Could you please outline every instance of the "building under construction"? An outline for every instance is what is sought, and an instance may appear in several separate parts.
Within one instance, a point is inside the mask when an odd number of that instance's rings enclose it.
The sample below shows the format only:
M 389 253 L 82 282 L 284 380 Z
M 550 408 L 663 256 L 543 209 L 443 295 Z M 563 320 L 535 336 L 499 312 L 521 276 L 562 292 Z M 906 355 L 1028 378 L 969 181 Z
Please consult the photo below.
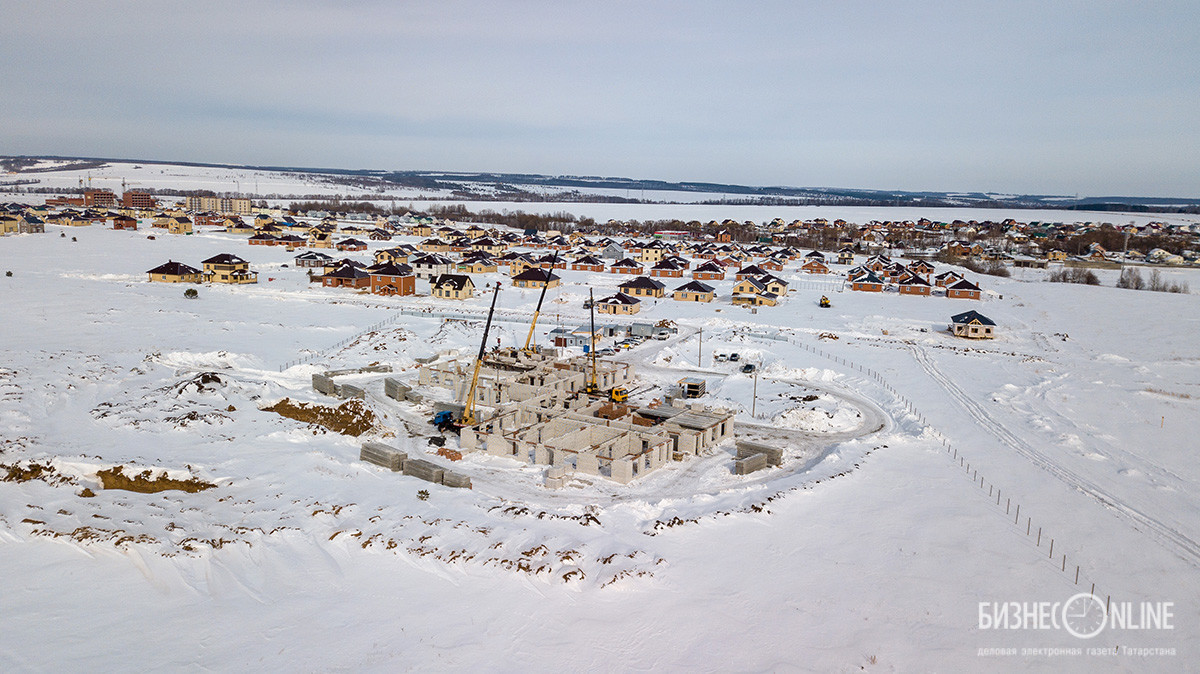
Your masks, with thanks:
M 616 402 L 611 395 L 597 395 L 596 391 L 615 391 L 633 383 L 633 366 L 589 357 L 558 358 L 549 351 L 512 349 L 487 355 L 475 376 L 475 361 L 454 359 L 434 361 L 420 367 L 418 379 L 420 386 L 449 388 L 455 400 L 474 403 L 474 423 L 460 426 L 460 444 L 464 452 L 481 451 L 557 468 L 556 473 L 577 473 L 603 477 L 624 484 L 652 472 L 672 460 L 686 460 L 733 437 L 733 414 L 674 399 L 658 407 L 638 407 Z

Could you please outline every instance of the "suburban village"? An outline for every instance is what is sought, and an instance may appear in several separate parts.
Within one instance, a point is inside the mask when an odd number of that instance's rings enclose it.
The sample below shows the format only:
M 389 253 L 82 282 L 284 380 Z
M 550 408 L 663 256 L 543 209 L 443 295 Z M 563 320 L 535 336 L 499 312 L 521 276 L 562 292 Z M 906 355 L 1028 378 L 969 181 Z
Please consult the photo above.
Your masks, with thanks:
M 1183 256 L 1161 250 L 1110 252 L 1096 242 L 1074 255 L 1062 249 L 1078 236 L 1113 225 L 955 221 L 870 222 L 858 225 L 839 220 L 691 223 L 694 229 L 645 232 L 613 220 L 588 230 L 524 229 L 434 217 L 420 212 L 382 215 L 357 212 L 291 211 L 259 205 L 245 198 L 199 196 L 168 204 L 146 193 L 88 189 L 81 196 L 48 198 L 44 206 L 6 204 L 0 222 L 5 233 L 47 235 L 47 224 L 63 238 L 76 227 L 96 227 L 156 236 L 225 235 L 228 251 L 198 259 L 168 259 L 144 272 L 147 283 L 249 285 L 271 284 L 284 274 L 303 275 L 312 287 L 390 298 L 422 300 L 422 310 L 452 310 L 484 301 L 503 286 L 539 295 L 524 345 L 488 344 L 489 311 L 478 355 L 435 355 L 410 379 L 384 378 L 386 397 L 436 406 L 429 423 L 456 435 L 455 450 L 440 450 L 444 458 L 475 450 L 547 467 L 545 486 L 562 487 L 574 474 L 595 475 L 624 485 L 672 461 L 684 461 L 734 440 L 734 412 L 693 401 L 705 395 L 705 379 L 683 370 L 668 386 L 640 387 L 634 364 L 612 359 L 648 340 L 666 340 L 679 333 L 664 303 L 680 303 L 711 312 L 795 312 L 799 303 L 830 310 L 844 293 L 895 294 L 895 302 L 947 300 L 945 334 L 968 340 L 994 340 L 1004 328 L 985 314 L 987 301 L 1003 298 L 988 289 L 988 275 L 1008 275 L 1007 269 L 1121 264 L 1195 264 L 1196 230 L 1150 223 L 1121 235 L 1181 241 Z M 782 449 L 745 441 L 737 443 L 733 472 L 742 476 L 784 461 Z M 556 314 L 592 319 L 573 324 L 534 332 L 546 293 L 558 289 L 583 300 Z M 413 456 L 408 472 L 442 484 L 471 487 L 471 479 Z M 364 443 L 362 459 L 401 470 L 405 454 L 378 442 Z M 279 267 L 266 277 L 241 256 L 243 246 L 279 250 Z M 323 375 L 313 375 L 315 390 L 343 398 L 365 398 L 363 386 L 339 386 Z M 712 362 L 737 361 L 737 354 L 713 353 Z M 745 362 L 740 371 L 754 375 L 757 364 Z

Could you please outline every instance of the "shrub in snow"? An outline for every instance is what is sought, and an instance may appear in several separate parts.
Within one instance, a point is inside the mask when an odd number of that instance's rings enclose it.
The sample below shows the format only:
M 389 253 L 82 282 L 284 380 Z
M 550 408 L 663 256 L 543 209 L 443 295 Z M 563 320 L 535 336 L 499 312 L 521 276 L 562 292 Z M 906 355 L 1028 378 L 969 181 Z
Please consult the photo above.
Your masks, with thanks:
M 198 298 L 198 292 L 195 288 L 190 288 L 185 290 L 184 294 L 185 298 L 194 299 Z

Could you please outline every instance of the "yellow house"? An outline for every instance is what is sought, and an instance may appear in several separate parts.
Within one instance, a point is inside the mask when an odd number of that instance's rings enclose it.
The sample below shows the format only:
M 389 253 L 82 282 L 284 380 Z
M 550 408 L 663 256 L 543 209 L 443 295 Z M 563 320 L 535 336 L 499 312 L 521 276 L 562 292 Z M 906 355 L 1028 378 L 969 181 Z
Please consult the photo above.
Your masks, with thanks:
M 203 276 L 208 282 L 231 284 L 250 284 L 257 283 L 257 272 L 249 270 L 249 263 L 236 255 L 228 254 L 220 254 L 203 261 L 204 269 Z
M 715 297 L 715 288 L 694 280 L 681 286 L 673 291 L 672 297 L 675 301 L 692 302 L 711 302 Z
M 733 288 L 732 291 L 735 295 L 742 294 L 760 294 L 768 291 L 765 285 L 759 280 L 751 278 L 741 279 Z
M 479 274 L 488 273 L 495 273 L 497 270 L 497 265 L 493 262 L 489 260 L 477 259 L 472 260 L 465 260 L 457 265 L 457 269 L 462 272 Z
M 148 282 L 173 283 L 200 283 L 202 279 L 202 271 L 179 262 L 170 261 L 148 271 Z
M 561 285 L 561 279 L 549 269 L 534 268 L 530 268 L 512 277 L 513 285 L 520 288 L 542 288 L 544 285 L 548 288 L 553 288 Z
M 665 247 L 661 242 L 656 241 L 637 247 L 636 252 L 639 261 L 644 265 L 653 264 L 659 262 L 664 258 L 666 251 Z
M 189 217 L 183 216 L 178 216 L 170 219 L 167 225 L 167 229 L 169 233 L 176 234 L 191 235 L 193 232 L 193 224 Z
M 640 311 L 640 300 L 620 292 L 615 295 L 598 300 L 595 302 L 596 309 L 599 313 L 606 314 L 633 315 Z
M 649 297 L 660 298 L 665 295 L 665 285 L 661 282 L 655 279 L 643 276 L 640 276 L 619 286 L 619 290 L 623 293 L 638 297 Z
M 1059 262 L 1067 260 L 1067 254 L 1065 251 L 1057 250 L 1051 250 L 1046 252 L 1046 260 L 1053 262 Z
M 475 285 L 469 276 L 456 274 L 442 274 L 431 279 L 431 292 L 433 296 L 445 299 L 463 300 L 473 297 Z

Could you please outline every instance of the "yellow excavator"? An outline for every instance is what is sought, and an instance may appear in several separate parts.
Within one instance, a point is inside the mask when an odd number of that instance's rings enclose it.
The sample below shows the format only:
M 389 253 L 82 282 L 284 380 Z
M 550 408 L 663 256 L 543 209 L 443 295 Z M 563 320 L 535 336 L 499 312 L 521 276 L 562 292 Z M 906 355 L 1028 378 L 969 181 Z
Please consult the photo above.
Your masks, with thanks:
M 819 301 L 819 307 L 824 308 L 831 308 L 831 303 L 827 296 L 822 296 Z

